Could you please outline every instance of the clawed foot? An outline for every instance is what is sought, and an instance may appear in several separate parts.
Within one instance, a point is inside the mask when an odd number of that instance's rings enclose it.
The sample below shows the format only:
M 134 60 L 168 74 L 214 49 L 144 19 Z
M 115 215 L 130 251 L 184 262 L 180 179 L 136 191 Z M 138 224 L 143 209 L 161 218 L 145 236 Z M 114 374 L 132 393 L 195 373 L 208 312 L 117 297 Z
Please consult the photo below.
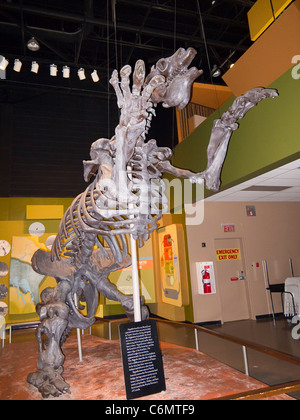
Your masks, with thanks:
M 47 398 L 50 396 L 57 397 L 65 393 L 70 393 L 70 385 L 66 383 L 62 377 L 61 377 L 60 373 L 62 373 L 62 367 L 60 370 L 56 370 L 50 367 L 49 367 L 39 372 L 30 373 L 27 378 L 27 382 L 35 386 L 39 391 L 42 395 L 43 398 Z
M 219 176 L 218 178 L 219 172 L 216 177 L 216 175 L 211 175 L 207 170 L 202 172 L 201 172 L 194 175 L 189 178 L 189 179 L 192 184 L 196 184 L 196 183 L 201 185 L 205 183 L 205 185 L 206 189 L 214 191 L 218 191 L 220 187 L 220 181 Z

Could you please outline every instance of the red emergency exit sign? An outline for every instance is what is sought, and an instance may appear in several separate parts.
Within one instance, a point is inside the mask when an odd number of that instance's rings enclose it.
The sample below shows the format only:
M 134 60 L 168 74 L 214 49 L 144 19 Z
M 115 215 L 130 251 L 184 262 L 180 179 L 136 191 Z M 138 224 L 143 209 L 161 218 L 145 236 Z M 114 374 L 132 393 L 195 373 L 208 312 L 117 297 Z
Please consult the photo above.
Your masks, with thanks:
M 229 224 L 222 224 L 222 226 L 224 230 L 225 233 L 231 232 L 235 232 L 235 224 L 231 224 L 233 223 Z

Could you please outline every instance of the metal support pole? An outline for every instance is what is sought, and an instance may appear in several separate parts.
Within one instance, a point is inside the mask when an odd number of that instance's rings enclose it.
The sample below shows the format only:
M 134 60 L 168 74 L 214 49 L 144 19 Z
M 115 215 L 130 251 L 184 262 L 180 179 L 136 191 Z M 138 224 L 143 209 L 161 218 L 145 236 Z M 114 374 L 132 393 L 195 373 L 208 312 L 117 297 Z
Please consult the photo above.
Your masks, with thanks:
M 267 281 L 268 286 L 267 290 L 269 290 L 271 303 L 272 309 L 273 321 L 275 324 L 275 318 L 274 305 L 272 295 L 272 293 L 270 289 L 270 285 L 268 269 L 267 265 L 267 261 L 265 260 L 263 261 L 264 265 L 265 273 Z
M 139 285 L 138 264 L 137 266 L 137 249 L 136 240 L 132 237 L 134 236 L 130 235 L 131 243 L 131 247 L 132 269 L 132 281 L 133 291 L 134 313 L 134 321 L 140 323 L 141 319 L 140 294 Z
M 289 263 L 291 272 L 291 276 L 294 277 L 294 272 L 293 267 L 292 258 L 289 258 Z
M 78 328 L 76 329 L 77 335 L 78 349 L 79 359 L 80 363 L 82 360 L 82 349 L 81 336 L 81 332 L 80 328 Z M 78 308 L 77 294 L 75 292 L 74 295 L 75 307 Z
M 5 341 L 6 337 L 6 334 L 5 325 L 4 325 L 2 333 L 2 338 L 1 336 L 2 340 L 2 348 L 4 348 Z M 0 330 L 1 332 L 1 328 Z
M 111 323 L 110 320 L 108 324 L 109 334 L 109 340 L 112 340 L 112 334 Z
M 77 330 L 77 334 L 78 348 L 79 360 L 81 363 L 82 359 L 82 352 L 81 337 L 80 329 L 79 328 L 75 329 Z
M 194 330 L 195 334 L 195 338 L 196 350 L 199 351 L 199 347 L 198 336 L 198 332 L 196 328 Z
M 137 262 L 137 246 L 136 241 L 130 233 L 131 254 L 132 264 L 132 282 L 133 292 L 134 314 L 134 322 L 140 322 L 141 320 L 140 294 L 139 285 L 138 265 Z M 132 176 L 132 168 L 129 164 L 127 167 L 128 178 L 132 181 L 133 177 Z M 129 210 L 134 208 L 133 204 L 129 203 Z M 134 218 L 134 213 L 128 218 Z M 131 224 L 130 226 L 133 230 L 134 226 L 135 225 Z
M 241 346 L 243 347 L 243 357 L 244 359 L 245 373 L 248 377 L 249 375 L 249 370 L 248 363 L 247 354 L 247 350 L 245 346 Z

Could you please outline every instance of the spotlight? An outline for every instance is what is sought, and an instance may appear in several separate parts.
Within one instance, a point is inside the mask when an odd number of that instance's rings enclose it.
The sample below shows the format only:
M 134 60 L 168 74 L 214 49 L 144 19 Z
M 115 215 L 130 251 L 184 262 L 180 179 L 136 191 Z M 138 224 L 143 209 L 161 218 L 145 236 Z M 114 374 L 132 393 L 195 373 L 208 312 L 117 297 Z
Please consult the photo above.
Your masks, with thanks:
M 31 51 L 38 51 L 40 48 L 38 41 L 33 37 L 27 42 L 27 48 Z
M 37 74 L 39 69 L 39 64 L 37 62 L 33 61 L 32 64 L 31 68 L 31 72 L 32 72 Z
M 216 65 L 214 65 L 212 70 L 211 75 L 216 78 L 220 76 L 221 75 L 221 71 L 219 67 Z
M 78 76 L 80 80 L 82 80 L 86 79 L 85 72 L 86 71 L 82 68 L 81 67 L 78 71 Z
M 9 63 L 9 61 L 3 56 L 2 55 L 2 60 L 0 62 L 0 70 L 5 70 L 7 66 Z
M 53 64 L 51 65 L 50 66 L 50 76 L 56 77 L 57 75 L 57 70 L 58 72 L 57 67 L 57 65 Z
M 63 78 L 69 78 L 70 76 L 70 67 L 66 66 L 63 66 Z
M 14 65 L 13 70 L 16 72 L 20 72 L 22 66 L 22 62 L 18 59 L 15 59 L 14 61 Z
M 97 70 L 94 70 L 91 74 L 91 76 L 92 78 L 95 83 L 98 82 L 100 81 L 98 80 L 100 80 L 98 75 Z

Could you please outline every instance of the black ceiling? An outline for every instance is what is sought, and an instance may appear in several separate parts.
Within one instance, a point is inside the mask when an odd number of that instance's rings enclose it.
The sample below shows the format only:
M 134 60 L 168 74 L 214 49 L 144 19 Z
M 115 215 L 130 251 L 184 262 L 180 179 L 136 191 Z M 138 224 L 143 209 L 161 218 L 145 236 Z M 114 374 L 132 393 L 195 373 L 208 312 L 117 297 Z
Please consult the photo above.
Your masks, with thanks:
M 75 74 L 74 87 L 84 90 L 107 94 L 107 77 L 114 68 L 120 68 L 127 63 L 134 65 L 137 59 L 144 59 L 148 68 L 162 57 L 171 55 L 178 47 L 194 47 L 198 52 L 193 64 L 204 70 L 204 75 L 197 81 L 211 83 L 210 70 L 214 64 L 222 67 L 223 72 L 247 50 L 251 44 L 247 19 L 247 13 L 253 4 L 254 0 L 89 0 L 0 0 L 0 54 L 10 59 L 10 65 L 7 70 L 7 82 L 14 83 L 49 85 L 61 88 L 68 87 L 62 79 L 61 70 L 55 81 L 49 75 L 49 64 L 54 63 L 60 66 L 69 65 Z M 96 67 L 101 79 L 97 89 L 89 77 L 79 84 L 76 70 L 83 66 L 89 73 Z M 26 47 L 26 43 L 33 35 L 40 44 L 40 51 L 30 52 Z M 23 59 L 23 67 L 21 73 L 17 75 L 11 69 L 14 58 Z M 38 78 L 29 74 L 32 59 L 39 62 L 41 70 Z M 218 84 L 222 84 L 222 78 L 213 80 Z M 43 65 L 46 69 L 43 74 Z
M 82 174 L 82 160 L 89 158 L 90 144 L 98 138 L 113 135 L 118 119 L 118 111 L 114 90 L 107 82 L 113 70 L 129 63 L 133 66 L 138 59 L 144 59 L 148 71 L 158 59 L 172 55 L 178 47 L 194 47 L 198 53 L 192 64 L 205 71 L 198 82 L 222 84 L 222 77 L 213 80 L 210 76 L 210 68 L 217 63 L 225 73 L 230 63 L 228 56 L 233 61 L 237 60 L 251 44 L 247 19 L 247 13 L 254 2 L 249 0 L 54 0 L 0 0 L 0 54 L 10 61 L 5 73 L 0 71 L 0 196 L 33 196 L 40 197 L 75 196 L 86 187 Z M 148 137 L 157 139 L 159 145 L 173 148 L 177 141 L 174 109 L 163 109 L 153 123 Z M 30 52 L 25 45 L 33 35 L 41 46 L 38 52 Z M 15 58 L 20 58 L 23 64 L 20 74 L 12 70 Z M 58 77 L 50 77 L 49 66 L 53 63 L 58 65 Z M 62 77 L 63 65 L 70 65 L 71 76 L 68 80 Z M 90 74 L 96 68 L 100 77 L 100 83 L 93 83 Z M 81 82 L 76 71 L 81 67 L 85 68 L 87 77 Z M 31 63 L 34 59 L 40 66 L 38 74 L 31 73 Z

